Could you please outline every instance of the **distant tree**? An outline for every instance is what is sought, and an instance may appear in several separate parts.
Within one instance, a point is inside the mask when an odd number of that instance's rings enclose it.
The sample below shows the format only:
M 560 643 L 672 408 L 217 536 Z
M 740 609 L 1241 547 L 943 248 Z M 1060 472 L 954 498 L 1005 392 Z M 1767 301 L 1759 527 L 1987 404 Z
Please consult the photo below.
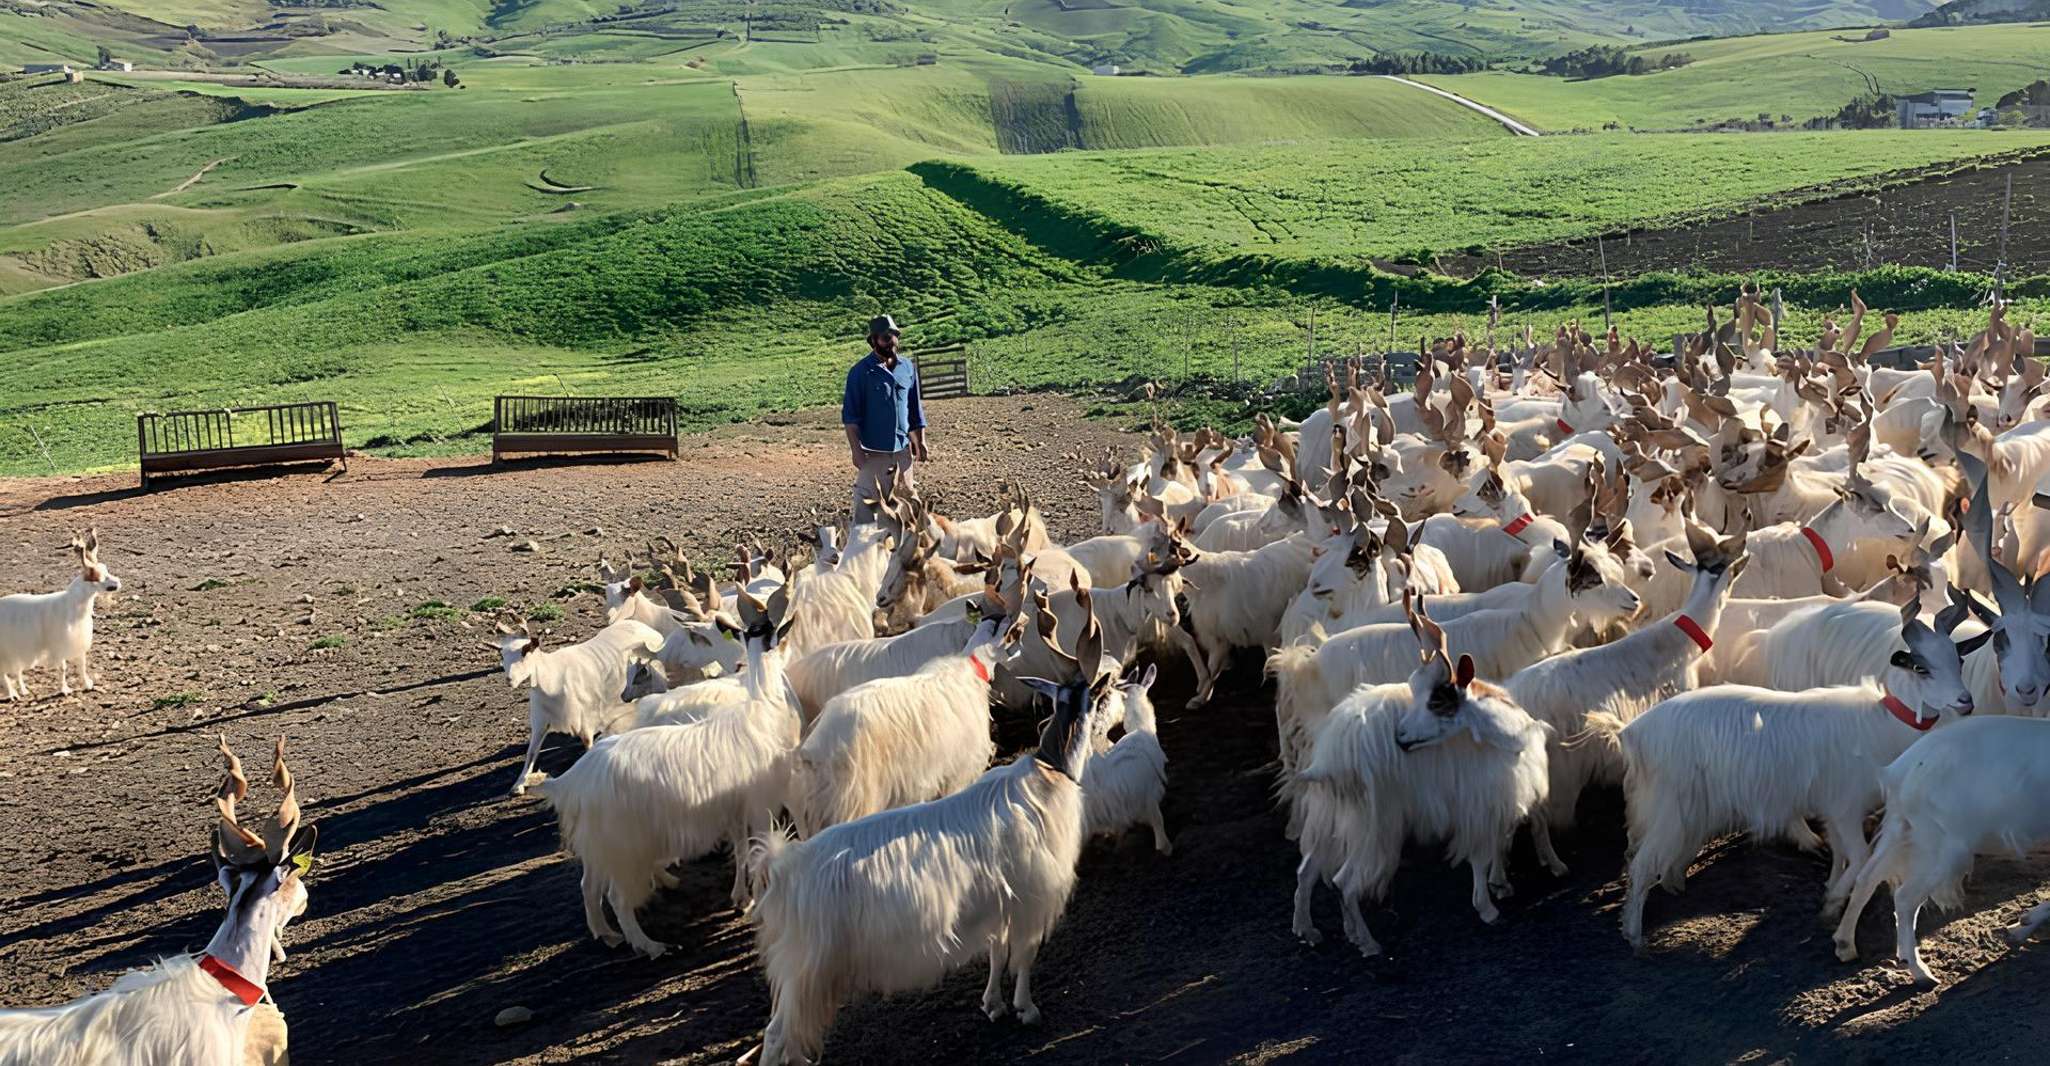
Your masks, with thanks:
M 1654 61 L 1644 55 L 1632 54 L 1621 47 L 1597 45 L 1547 58 L 1541 62 L 1538 69 L 1544 74 L 1577 79 L 1590 79 L 1621 75 L 1643 75 L 1657 71 L 1675 69 L 1693 62 L 1691 56 L 1684 53 L 1669 53 Z
M 435 34 L 435 47 L 445 49 L 451 47 L 454 43 L 453 39 L 446 30 L 437 30 Z
M 456 73 L 452 68 L 443 68 L 442 79 L 445 86 L 449 88 L 456 88 L 460 86 L 460 81 Z
M 97 46 L 97 65 L 104 67 L 112 64 L 113 58 L 109 49 L 104 45 Z
M 1835 118 L 1835 123 L 1839 128 L 1862 129 L 1892 127 L 1897 121 L 1898 105 L 1896 99 L 1889 94 L 1870 94 L 1856 98 L 1839 110 Z
M 202 30 L 197 24 L 188 24 L 185 28 L 186 39 L 188 43 L 195 42 L 202 36 Z

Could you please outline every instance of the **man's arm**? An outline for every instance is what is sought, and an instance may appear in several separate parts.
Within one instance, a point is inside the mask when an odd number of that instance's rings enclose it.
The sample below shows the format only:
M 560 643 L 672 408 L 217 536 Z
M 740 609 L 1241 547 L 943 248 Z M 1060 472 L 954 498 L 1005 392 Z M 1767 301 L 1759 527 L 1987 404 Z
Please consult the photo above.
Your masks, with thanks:
M 852 465 L 858 471 L 864 459 L 864 450 L 860 444 L 859 425 L 863 411 L 862 391 L 859 387 L 858 367 L 849 371 L 843 391 L 842 422 L 849 445 Z
M 865 457 L 865 451 L 860 442 L 858 425 L 851 423 L 844 423 L 843 427 L 850 448 L 851 464 L 856 470 L 860 469 Z
M 913 459 L 920 462 L 929 460 L 925 441 L 926 420 L 922 404 L 922 385 L 921 376 L 914 365 L 913 381 L 907 396 L 908 432 Z

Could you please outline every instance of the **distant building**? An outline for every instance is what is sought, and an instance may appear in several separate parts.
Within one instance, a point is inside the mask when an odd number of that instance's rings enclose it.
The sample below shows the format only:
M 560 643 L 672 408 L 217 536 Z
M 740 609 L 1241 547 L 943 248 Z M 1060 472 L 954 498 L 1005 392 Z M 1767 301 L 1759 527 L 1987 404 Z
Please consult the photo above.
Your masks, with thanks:
M 70 74 L 75 71 L 70 64 L 26 64 L 22 69 L 22 74 L 51 74 L 55 73 Z
M 1116 64 L 1099 64 L 1092 67 L 1092 73 L 1101 76 L 1117 76 L 1120 72 L 1120 67 Z
M 120 60 L 109 60 L 98 65 L 96 69 L 103 71 L 116 72 L 133 72 L 133 62 Z
M 1973 89 L 1940 89 L 1897 97 L 1899 128 L 1910 129 L 1958 125 L 1973 113 Z

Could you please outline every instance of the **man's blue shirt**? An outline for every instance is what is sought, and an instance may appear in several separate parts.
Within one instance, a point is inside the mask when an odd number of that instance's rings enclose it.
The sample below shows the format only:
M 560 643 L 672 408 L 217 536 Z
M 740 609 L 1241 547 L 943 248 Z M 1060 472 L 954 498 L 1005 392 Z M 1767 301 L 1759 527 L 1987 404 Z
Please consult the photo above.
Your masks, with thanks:
M 865 450 L 880 452 L 899 452 L 909 449 L 909 433 L 926 428 L 916 367 L 909 358 L 900 356 L 894 369 L 885 366 L 877 355 L 871 352 L 848 371 L 843 397 L 842 423 L 858 426 L 858 439 Z

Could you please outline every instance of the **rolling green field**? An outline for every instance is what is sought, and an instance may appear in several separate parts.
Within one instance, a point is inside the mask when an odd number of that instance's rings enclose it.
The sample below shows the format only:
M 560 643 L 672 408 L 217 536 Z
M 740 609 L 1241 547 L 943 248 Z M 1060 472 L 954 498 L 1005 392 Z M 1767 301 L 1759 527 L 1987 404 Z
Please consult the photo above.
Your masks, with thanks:
M 1848 42 L 1831 33 L 1802 33 L 1686 43 L 1644 49 L 1648 54 L 1682 50 L 1696 59 L 1690 66 L 1652 74 L 1578 81 L 1503 72 L 1423 77 L 1419 79 L 1481 102 L 1545 130 L 1599 129 L 1609 122 L 1636 129 L 1683 129 L 1701 123 L 1787 116 L 1795 123 L 1834 112 L 1857 96 L 1875 91 L 1900 94 L 1939 88 L 1976 88 L 1981 105 L 1988 106 L 2002 94 L 2050 74 L 2050 24 L 1893 30 L 1888 40 Z
M 1629 135 L 1435 142 L 1423 153 L 1399 142 L 1350 141 L 1276 147 L 1053 155 L 963 164 L 951 170 L 1000 192 L 1172 250 L 1211 257 L 1253 254 L 1269 259 L 1364 260 L 1463 248 L 1480 250 L 1576 237 L 1635 220 L 1674 222 L 1722 214 L 1790 188 L 1866 180 L 1896 169 L 1918 169 L 1988 153 L 2050 146 L 2050 132 L 1856 131 L 1770 135 Z
M 324 32 L 234 46 L 242 72 L 328 80 L 318 88 L 223 83 L 192 74 L 0 79 L 0 423 L 0 475 L 120 466 L 129 461 L 135 411 L 321 398 L 341 402 L 350 444 L 398 454 L 476 450 L 496 392 L 675 393 L 697 427 L 830 400 L 860 322 L 885 309 L 911 324 L 912 343 L 970 342 L 981 387 L 1076 387 L 1191 375 L 1268 380 L 1303 357 L 1312 305 L 1324 351 L 1388 344 L 1388 301 L 1404 307 L 1395 342 L 1480 325 L 1491 295 L 1520 323 L 1596 317 L 1601 291 L 1587 279 L 1447 278 L 1413 269 L 1437 257 L 1710 218 L 2050 147 L 2050 132 L 1609 133 L 1527 139 L 1454 102 L 1387 79 L 1319 73 L 1386 50 L 1460 50 L 1508 61 L 1603 41 L 1696 57 L 1677 72 L 1579 82 L 1502 72 L 1425 78 L 1549 129 L 1691 126 L 1696 118 L 1832 111 L 1873 78 L 1890 91 L 1958 78 L 2017 86 L 2050 57 L 2050 29 L 1912 30 L 1853 46 L 1815 32 L 1666 44 L 1661 37 L 1736 29 L 1838 25 L 1920 13 L 1921 2 L 1623 4 L 1595 19 L 1578 0 L 1501 3 L 1110 0 L 802 0 L 748 14 L 742 0 L 675 0 L 634 10 L 572 1 L 396 0 L 379 8 L 324 9 Z M 0 15 L 0 48 L 79 56 L 114 19 L 166 63 L 222 69 L 230 42 L 208 31 L 185 43 L 182 23 L 233 28 L 270 9 L 240 0 L 122 0 L 114 7 Z M 1857 284 L 1878 301 L 1912 309 L 1908 337 L 1964 328 L 1983 278 L 1886 273 L 1783 279 L 1800 330 Z M 1740 280 L 1652 274 L 1612 290 L 1620 325 L 1653 337 L 1687 327 Z M 338 68 L 426 57 L 454 67 L 464 87 L 382 91 L 333 83 Z M 1096 76 L 1098 61 L 1173 77 Z M 2050 294 L 2027 282 L 2022 314 Z M 458 39 L 430 54 L 436 30 Z

